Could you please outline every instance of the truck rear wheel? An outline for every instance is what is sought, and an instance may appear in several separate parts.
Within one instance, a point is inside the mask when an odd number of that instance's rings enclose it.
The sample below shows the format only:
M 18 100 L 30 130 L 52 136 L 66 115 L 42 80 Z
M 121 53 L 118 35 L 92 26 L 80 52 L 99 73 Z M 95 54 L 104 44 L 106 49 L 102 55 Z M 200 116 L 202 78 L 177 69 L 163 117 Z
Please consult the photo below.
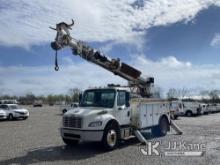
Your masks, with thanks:
M 72 140 L 63 138 L 63 142 L 67 145 L 72 146 L 77 145 L 79 142 L 79 140 Z
M 164 117 L 162 117 L 160 121 L 159 125 L 153 128 L 152 127 L 152 132 L 153 136 L 157 136 L 155 137 L 161 136 L 165 136 L 167 133 L 169 129 L 169 125 L 168 120 Z
M 191 117 L 193 115 L 191 111 L 187 111 L 186 114 L 187 117 Z
M 104 132 L 102 141 L 103 145 L 106 150 L 112 150 L 116 148 L 117 148 L 119 141 L 119 132 L 117 127 L 113 125 L 108 125 L 110 126 L 107 126 Z

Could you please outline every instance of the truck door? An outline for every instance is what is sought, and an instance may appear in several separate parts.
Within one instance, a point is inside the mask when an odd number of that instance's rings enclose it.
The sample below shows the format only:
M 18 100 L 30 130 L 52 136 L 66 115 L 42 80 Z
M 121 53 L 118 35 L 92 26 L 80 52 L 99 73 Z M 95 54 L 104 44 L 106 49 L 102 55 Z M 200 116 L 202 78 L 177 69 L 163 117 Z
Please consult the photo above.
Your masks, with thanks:
M 117 100 L 116 117 L 120 123 L 122 125 L 126 125 L 130 124 L 130 120 L 131 112 L 130 112 L 131 110 L 129 102 L 129 92 L 125 91 L 118 91 L 117 94 Z

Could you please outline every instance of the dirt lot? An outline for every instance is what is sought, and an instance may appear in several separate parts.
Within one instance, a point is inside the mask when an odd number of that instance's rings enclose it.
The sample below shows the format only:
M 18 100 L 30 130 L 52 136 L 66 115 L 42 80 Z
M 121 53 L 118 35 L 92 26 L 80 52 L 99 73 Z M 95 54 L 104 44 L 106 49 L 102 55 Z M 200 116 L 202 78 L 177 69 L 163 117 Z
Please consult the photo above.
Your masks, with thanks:
M 105 152 L 99 143 L 85 143 L 75 147 L 67 147 L 62 141 L 59 134 L 59 129 L 62 115 L 56 107 L 51 107 L 45 106 L 41 108 L 37 108 L 27 107 L 30 111 L 30 116 L 27 120 L 11 121 L 0 121 L 0 164 L 70 164 L 125 164 L 142 164 L 144 165 L 149 164 L 153 165 L 166 164 L 168 165 L 173 164 L 183 165 L 188 164 L 209 165 L 207 164 L 220 165 L 220 113 L 206 116 L 194 117 L 190 118 L 182 117 L 175 122 L 179 125 L 184 132 L 184 135 L 178 136 L 172 130 L 166 137 L 156 138 L 147 138 L 151 141 L 161 141 L 160 150 L 161 156 L 145 156 L 140 151 L 140 147 L 146 147 L 142 145 L 134 138 L 122 143 L 118 149 L 110 152 Z M 201 157 L 168 157 L 163 155 L 168 146 L 169 142 L 182 142 L 192 144 L 206 144 L 205 154 Z

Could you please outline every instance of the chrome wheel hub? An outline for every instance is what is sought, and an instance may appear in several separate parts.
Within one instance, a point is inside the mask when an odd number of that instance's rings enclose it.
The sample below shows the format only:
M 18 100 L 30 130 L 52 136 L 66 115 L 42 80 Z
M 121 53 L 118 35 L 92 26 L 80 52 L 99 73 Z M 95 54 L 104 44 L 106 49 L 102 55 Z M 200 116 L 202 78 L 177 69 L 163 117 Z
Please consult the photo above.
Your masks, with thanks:
M 107 141 L 108 145 L 112 147 L 115 146 L 117 139 L 117 134 L 115 130 L 109 130 L 107 136 Z

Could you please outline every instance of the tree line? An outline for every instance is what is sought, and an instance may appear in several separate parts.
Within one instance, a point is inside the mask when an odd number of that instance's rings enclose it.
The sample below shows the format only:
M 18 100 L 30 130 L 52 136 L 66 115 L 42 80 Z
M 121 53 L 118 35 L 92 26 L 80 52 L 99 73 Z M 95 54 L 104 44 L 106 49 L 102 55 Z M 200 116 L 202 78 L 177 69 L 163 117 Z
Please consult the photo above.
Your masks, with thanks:
M 68 90 L 66 94 L 62 94 L 54 95 L 50 94 L 46 96 L 45 95 L 37 96 L 32 93 L 28 93 L 24 96 L 14 96 L 4 95 L 0 96 L 0 100 L 17 100 L 19 103 L 24 104 L 33 104 L 35 100 L 41 100 L 46 104 L 59 104 L 64 103 L 68 104 L 72 102 L 78 102 L 79 100 L 79 96 L 82 91 L 78 88 L 72 88 Z M 170 88 L 166 94 L 167 99 L 170 100 L 176 100 L 195 101 L 199 101 L 189 97 L 190 93 L 190 90 L 186 88 L 177 89 L 175 88 Z M 200 102 L 201 101 L 205 103 L 220 103 L 220 90 L 213 90 L 209 91 L 201 91 L 199 95 L 201 96 Z M 161 88 L 157 87 L 155 91 L 154 97 L 161 98 L 162 92 Z M 206 97 L 209 96 L 208 98 Z
M 179 100 L 192 101 L 201 101 L 205 103 L 220 103 L 220 90 L 201 91 L 199 95 L 200 95 L 201 98 L 198 100 L 194 98 L 190 98 L 189 96 L 190 94 L 190 90 L 189 90 L 185 88 L 180 89 L 170 88 L 167 93 L 167 98 L 170 100 L 177 100 L 181 99 Z
M 82 91 L 80 89 L 76 88 L 70 88 L 66 94 L 58 94 L 56 95 L 50 94 L 46 96 L 44 95 L 37 96 L 30 92 L 23 96 L 16 96 L 4 95 L 0 96 L 0 100 L 16 100 L 21 104 L 29 105 L 34 103 L 34 101 L 38 100 L 42 100 L 44 104 L 51 104 L 51 105 L 55 104 L 59 104 L 63 103 L 68 104 L 72 102 L 79 102 L 79 96 Z

